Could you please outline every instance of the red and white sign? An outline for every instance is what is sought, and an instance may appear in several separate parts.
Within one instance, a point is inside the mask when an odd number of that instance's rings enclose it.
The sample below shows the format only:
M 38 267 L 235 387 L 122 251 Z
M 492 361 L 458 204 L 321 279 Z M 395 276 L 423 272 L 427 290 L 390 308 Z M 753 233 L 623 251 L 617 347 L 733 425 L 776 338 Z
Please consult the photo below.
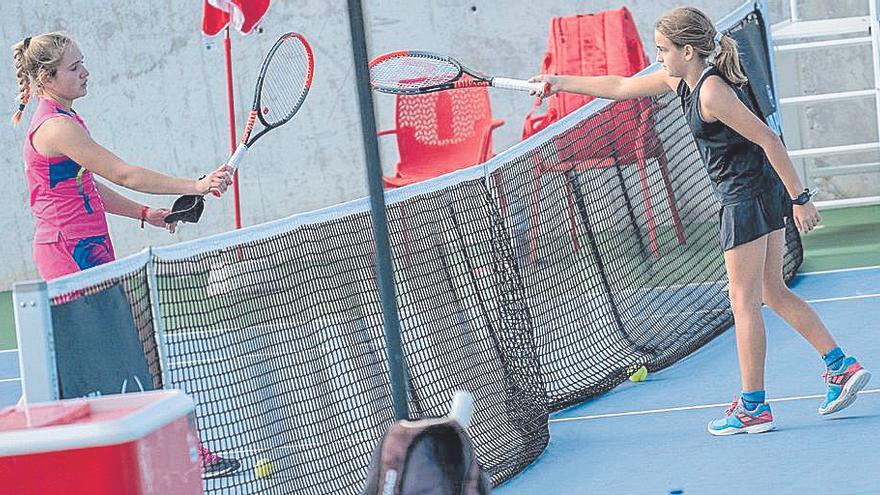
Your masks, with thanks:
M 257 26 L 268 10 L 271 0 L 204 0 L 204 11 L 202 25 L 202 33 L 208 36 L 214 36 L 218 34 L 230 24 L 237 30 L 243 34 L 248 34 Z

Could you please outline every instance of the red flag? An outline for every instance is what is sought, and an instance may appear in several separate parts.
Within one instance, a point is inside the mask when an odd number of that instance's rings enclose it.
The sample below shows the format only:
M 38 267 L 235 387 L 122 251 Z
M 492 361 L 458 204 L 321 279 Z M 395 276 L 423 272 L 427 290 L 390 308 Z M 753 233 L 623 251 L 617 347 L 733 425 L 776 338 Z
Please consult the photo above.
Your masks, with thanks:
M 202 26 L 202 33 L 208 36 L 218 35 L 231 21 L 232 26 L 243 34 L 248 34 L 261 20 L 269 8 L 270 0 L 204 0 L 204 10 Z

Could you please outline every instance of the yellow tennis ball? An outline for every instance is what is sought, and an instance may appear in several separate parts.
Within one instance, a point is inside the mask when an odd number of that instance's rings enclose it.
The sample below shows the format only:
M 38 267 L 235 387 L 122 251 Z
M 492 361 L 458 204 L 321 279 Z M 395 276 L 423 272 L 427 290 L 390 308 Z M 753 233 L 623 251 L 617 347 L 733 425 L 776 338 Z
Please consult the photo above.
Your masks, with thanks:
M 629 380 L 633 382 L 639 382 L 643 381 L 647 378 L 648 374 L 647 368 L 644 366 L 642 366 L 629 377 Z
M 271 460 L 265 458 L 261 458 L 255 463 L 254 468 L 255 475 L 259 478 L 265 478 L 272 475 L 274 471 L 274 465 Z

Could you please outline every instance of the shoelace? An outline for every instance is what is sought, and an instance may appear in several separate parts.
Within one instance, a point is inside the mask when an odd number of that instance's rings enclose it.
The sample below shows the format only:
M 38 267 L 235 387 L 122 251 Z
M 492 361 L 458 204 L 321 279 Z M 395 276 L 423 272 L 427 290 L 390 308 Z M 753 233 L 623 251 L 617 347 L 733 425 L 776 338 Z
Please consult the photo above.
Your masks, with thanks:
M 821 375 L 824 380 L 824 381 L 827 386 L 830 380 L 831 373 L 830 371 L 826 369 L 826 371 Z
M 737 407 L 739 402 L 739 398 L 737 397 L 736 397 L 731 405 L 725 412 L 725 416 L 730 415 Z
M 221 457 L 208 450 L 200 445 L 198 448 L 200 456 L 202 460 L 203 465 L 207 465 L 215 461 Z

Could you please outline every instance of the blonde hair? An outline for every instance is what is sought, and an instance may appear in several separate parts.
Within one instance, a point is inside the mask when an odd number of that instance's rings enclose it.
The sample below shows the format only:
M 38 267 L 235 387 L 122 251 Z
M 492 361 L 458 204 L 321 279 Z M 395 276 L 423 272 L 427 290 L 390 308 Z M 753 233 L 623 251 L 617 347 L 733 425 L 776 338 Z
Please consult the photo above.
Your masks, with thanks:
M 656 22 L 655 29 L 668 39 L 679 48 L 689 44 L 701 58 L 708 58 L 714 56 L 712 63 L 728 81 L 736 85 L 745 84 L 748 80 L 741 66 L 737 44 L 734 39 L 726 35 L 720 35 L 720 42 L 716 43 L 716 30 L 710 19 L 701 11 L 692 7 L 679 7 L 668 12 Z
M 51 32 L 32 37 L 28 37 L 12 46 L 14 66 L 19 88 L 18 98 L 19 102 L 19 107 L 12 117 L 12 125 L 19 125 L 23 112 L 31 97 L 33 83 L 37 87 L 36 91 L 38 94 L 41 88 L 40 78 L 43 73 L 52 78 L 56 75 L 58 67 L 67 49 L 73 42 L 69 36 L 61 32 Z

